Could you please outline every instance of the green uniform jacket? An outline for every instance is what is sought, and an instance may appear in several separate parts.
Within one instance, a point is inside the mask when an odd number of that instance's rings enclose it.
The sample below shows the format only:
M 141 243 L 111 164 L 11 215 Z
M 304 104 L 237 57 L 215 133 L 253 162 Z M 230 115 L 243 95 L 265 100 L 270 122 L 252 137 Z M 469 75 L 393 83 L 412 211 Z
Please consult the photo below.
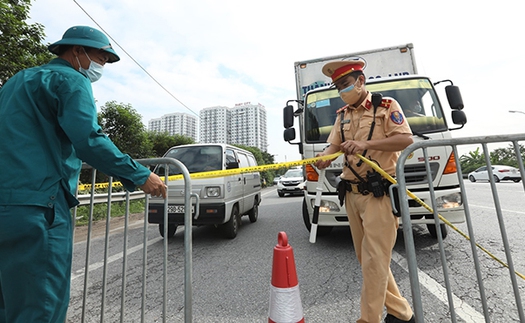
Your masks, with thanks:
M 63 188 L 70 207 L 78 204 L 75 195 L 81 166 L 83 161 L 106 174 L 120 179 L 128 190 L 133 191 L 136 187 L 145 183 L 150 174 L 149 169 L 137 163 L 129 156 L 121 152 L 102 131 L 97 121 L 97 112 L 90 81 L 63 59 L 56 58 L 48 64 L 24 70 L 18 73 L 6 82 L 0 90 L 0 205 L 34 205 L 48 207 L 53 207 L 58 191 Z

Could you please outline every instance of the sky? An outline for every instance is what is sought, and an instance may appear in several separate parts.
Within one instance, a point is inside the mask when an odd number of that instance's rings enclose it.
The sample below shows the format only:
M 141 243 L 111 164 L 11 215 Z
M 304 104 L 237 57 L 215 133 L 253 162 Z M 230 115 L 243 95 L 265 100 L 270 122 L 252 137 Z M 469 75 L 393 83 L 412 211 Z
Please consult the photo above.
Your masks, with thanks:
M 268 152 L 275 156 L 276 163 L 301 159 L 296 146 L 283 141 L 282 110 L 288 100 L 296 98 L 293 62 L 412 43 L 419 73 L 435 81 L 449 79 L 460 88 L 468 121 L 464 128 L 453 132 L 453 137 L 464 137 L 524 133 L 525 102 L 520 99 L 525 73 L 524 54 L 521 39 L 525 26 L 522 1 L 439 1 L 377 0 L 355 1 L 268 0 L 264 1 L 229 0 L 158 0 L 154 1 L 122 0 L 33 0 L 29 23 L 37 22 L 45 26 L 46 44 L 59 40 L 68 28 L 75 25 L 88 25 L 102 30 L 108 35 L 122 61 L 106 65 L 102 79 L 92 85 L 98 107 L 109 101 L 132 105 L 142 117 L 143 123 L 166 114 L 179 112 L 197 115 L 202 108 L 217 106 L 231 107 L 242 102 L 260 103 L 266 107 L 268 126 Z M 451 127 L 450 110 L 445 111 Z M 518 110 L 524 113 L 509 113 L 508 110 Z M 446 98 L 443 94 L 440 101 L 445 104 Z

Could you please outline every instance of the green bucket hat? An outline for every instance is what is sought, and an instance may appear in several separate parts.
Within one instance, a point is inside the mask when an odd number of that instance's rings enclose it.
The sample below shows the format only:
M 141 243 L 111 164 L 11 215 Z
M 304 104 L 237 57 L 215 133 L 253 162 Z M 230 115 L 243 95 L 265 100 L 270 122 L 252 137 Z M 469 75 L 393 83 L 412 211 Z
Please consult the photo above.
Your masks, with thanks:
M 120 60 L 119 56 L 115 52 L 112 47 L 107 36 L 100 31 L 91 27 L 85 26 L 75 26 L 68 29 L 63 35 L 62 39 L 48 46 L 48 49 L 53 53 L 58 55 L 58 49 L 60 45 L 76 45 L 89 47 L 103 50 L 110 54 L 110 57 L 108 63 L 116 62 Z

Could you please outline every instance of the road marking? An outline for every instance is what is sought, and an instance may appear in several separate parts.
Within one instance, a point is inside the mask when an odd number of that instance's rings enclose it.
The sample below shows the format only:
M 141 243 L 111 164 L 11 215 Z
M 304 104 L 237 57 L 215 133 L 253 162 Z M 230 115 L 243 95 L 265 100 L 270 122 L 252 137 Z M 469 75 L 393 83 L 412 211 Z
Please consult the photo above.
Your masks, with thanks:
M 111 256 L 107 260 L 107 264 L 117 261 L 123 258 L 124 252 L 120 252 L 116 254 Z M 71 274 L 71 282 L 77 278 L 84 276 L 85 272 L 84 268 L 78 270 Z M 91 264 L 88 268 L 88 272 L 91 272 L 100 268 L 104 266 L 104 261 Z M 143 249 L 143 244 L 133 247 L 128 249 L 127 254 L 128 255 L 132 254 Z M 161 237 L 157 237 L 147 242 L 147 247 L 164 239 Z
M 458 316 L 467 323 L 476 323 L 483 322 L 485 319 L 483 315 L 454 294 L 452 295 L 455 311 Z M 418 277 L 420 285 L 424 287 L 444 304 L 448 304 L 448 299 L 446 289 L 436 281 L 418 268 Z M 392 256 L 392 260 L 405 270 L 408 273 L 408 267 L 407 260 L 393 249 Z
M 493 206 L 489 206 L 473 205 L 469 204 L 469 207 L 474 207 L 486 209 L 495 210 L 495 207 Z M 502 209 L 501 211 L 503 212 L 516 213 L 521 214 L 525 214 L 525 212 L 513 210 Z

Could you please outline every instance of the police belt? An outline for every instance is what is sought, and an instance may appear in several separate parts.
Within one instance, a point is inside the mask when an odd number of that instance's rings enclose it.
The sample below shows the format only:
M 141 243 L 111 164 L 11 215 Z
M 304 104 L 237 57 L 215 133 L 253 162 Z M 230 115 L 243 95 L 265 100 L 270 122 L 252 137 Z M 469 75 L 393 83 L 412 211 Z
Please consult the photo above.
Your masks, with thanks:
M 351 181 L 343 179 L 341 179 L 344 186 L 345 190 L 352 193 L 357 194 L 367 195 L 374 191 L 372 187 L 371 187 L 369 182 L 365 181 Z M 381 183 L 383 187 L 384 191 L 385 194 L 388 195 L 388 189 L 391 184 L 392 183 L 385 179 L 382 179 Z

